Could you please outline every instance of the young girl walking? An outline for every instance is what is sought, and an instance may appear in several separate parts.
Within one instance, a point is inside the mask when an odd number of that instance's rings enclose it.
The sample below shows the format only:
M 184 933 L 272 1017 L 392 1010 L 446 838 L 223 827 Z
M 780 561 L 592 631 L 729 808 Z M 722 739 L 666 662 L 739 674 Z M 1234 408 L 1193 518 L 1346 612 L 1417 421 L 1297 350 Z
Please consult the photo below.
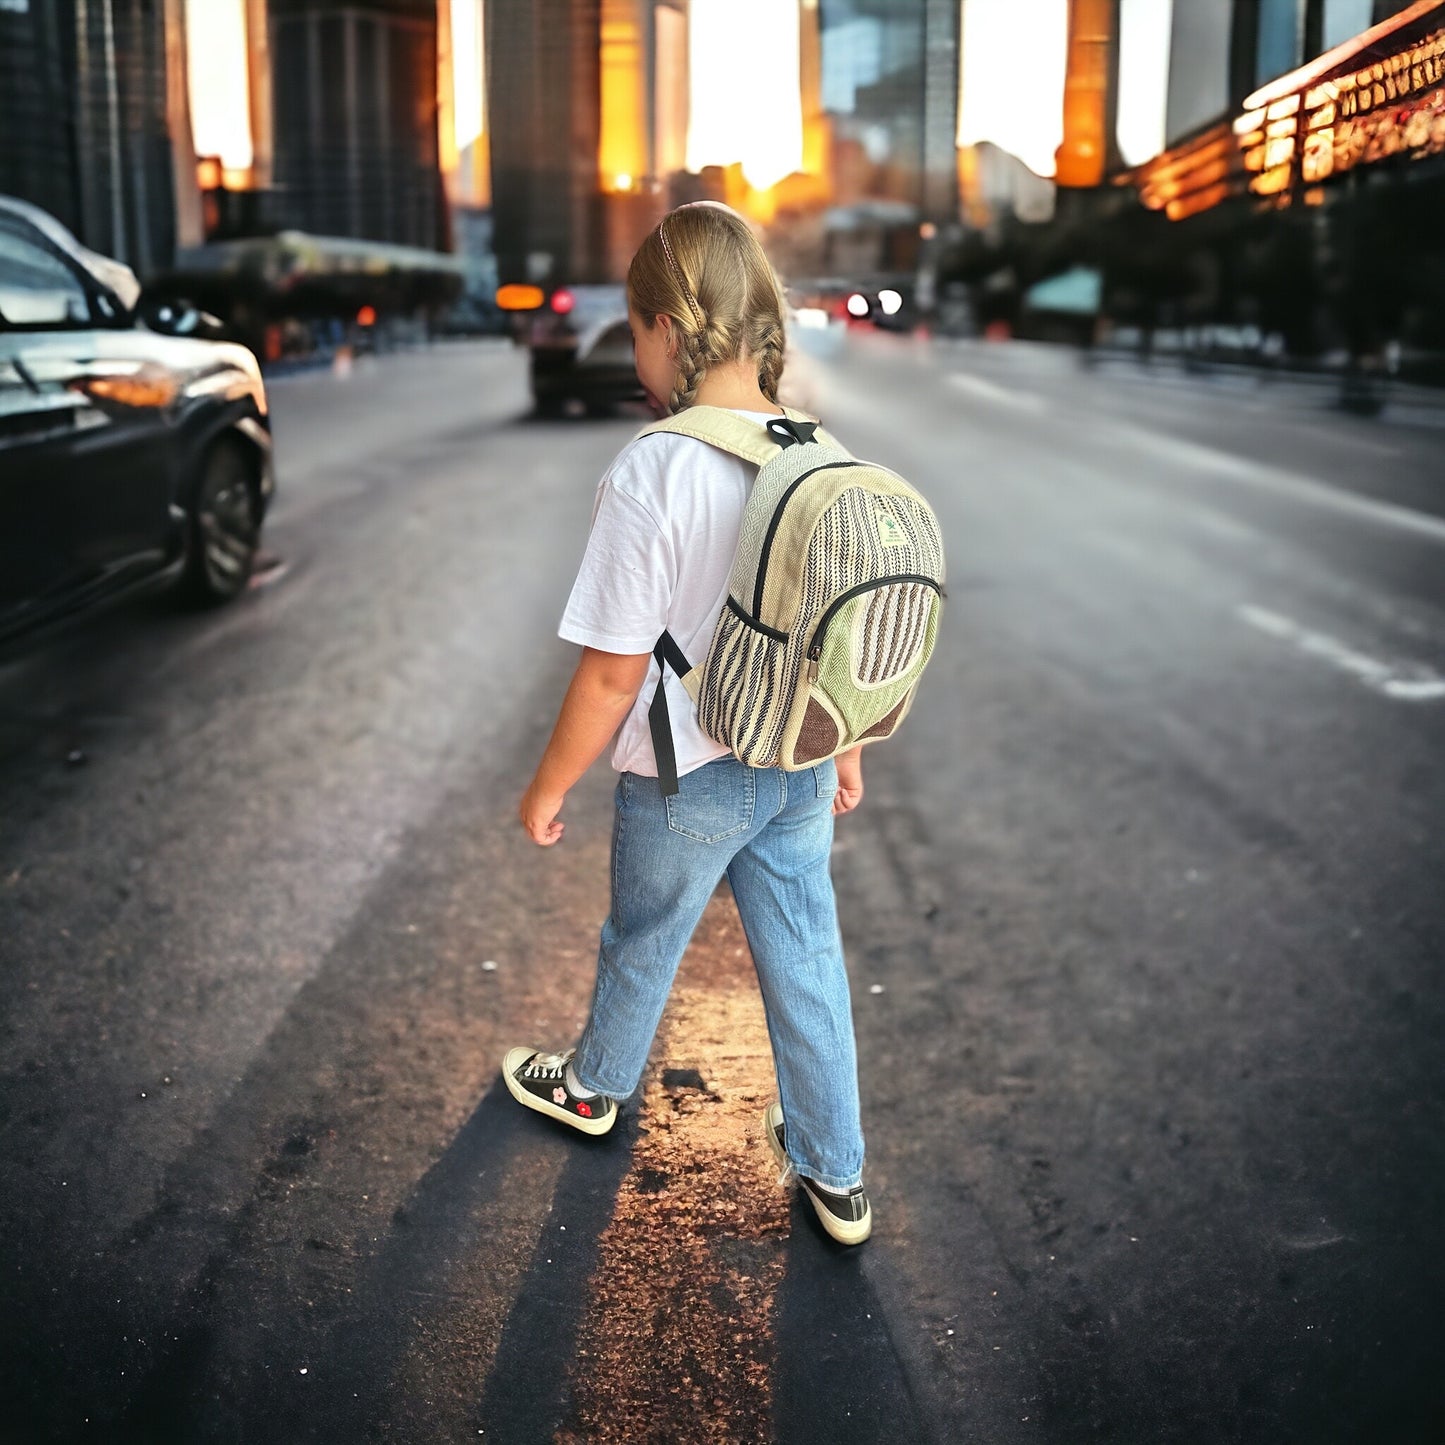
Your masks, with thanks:
M 683 951 L 721 877 L 729 880 L 760 980 L 780 1096 L 764 1113 L 765 1134 L 780 1163 L 793 1170 L 828 1234 L 843 1244 L 860 1244 L 871 1232 L 871 1210 L 861 1182 L 863 1152 L 850 998 L 829 867 L 834 815 L 857 808 L 863 794 L 860 748 L 802 772 L 747 767 L 701 730 L 692 703 L 670 671 L 667 679 L 679 788 L 664 797 L 649 731 L 648 702 L 658 678 L 652 649 L 666 630 L 690 659 L 704 657 L 723 606 L 754 466 L 701 440 L 668 433 L 640 436 L 619 453 L 598 485 L 588 543 L 558 634 L 584 649 L 543 757 L 519 807 L 521 822 L 536 844 L 551 847 L 563 837 L 561 814 L 568 791 L 612 740 L 616 786 L 609 917 L 602 930 L 591 1014 L 576 1048 L 562 1053 L 514 1047 L 503 1060 L 504 1081 L 517 1102 L 592 1135 L 606 1133 L 639 1083 Z M 783 300 L 777 278 L 747 223 L 725 206 L 700 202 L 671 212 L 645 239 L 628 268 L 627 298 L 638 376 L 654 403 L 675 413 L 695 404 L 726 408 L 762 427 L 782 412 L 776 400 L 784 353 Z

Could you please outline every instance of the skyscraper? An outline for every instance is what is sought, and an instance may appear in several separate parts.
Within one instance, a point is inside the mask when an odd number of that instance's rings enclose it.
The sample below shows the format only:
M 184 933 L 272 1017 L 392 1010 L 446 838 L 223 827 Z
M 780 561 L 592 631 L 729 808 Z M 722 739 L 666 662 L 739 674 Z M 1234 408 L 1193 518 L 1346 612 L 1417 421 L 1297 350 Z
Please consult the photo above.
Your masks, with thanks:
M 485 15 L 495 249 L 502 283 L 593 280 L 604 267 L 598 174 L 600 131 L 600 0 L 488 0 Z
M 598 160 L 606 275 L 621 277 L 640 239 L 665 212 L 669 198 L 669 178 L 684 167 L 688 129 L 688 10 L 674 0 L 602 0 L 600 15 L 600 131 Z
M 903 7 L 891 0 L 823 0 L 821 33 L 823 106 L 831 117 L 835 138 L 851 156 L 836 174 L 842 201 L 870 198 L 907 202 L 929 217 L 953 219 L 957 203 L 955 146 L 958 95 L 959 7 L 953 0 L 925 0 Z
M 956 0 L 924 0 L 923 71 L 920 207 L 926 220 L 955 222 L 958 215 L 957 147 L 960 43 L 960 7 Z
M 33 201 L 59 218 L 93 248 L 126 261 L 143 274 L 170 263 L 176 242 L 175 174 L 170 126 L 167 22 L 181 23 L 163 0 L 48 1 L 0 10 L 0 191 Z
M 288 225 L 318 233 L 446 249 L 449 244 L 439 166 L 437 99 L 437 14 L 434 0 L 269 0 L 274 130 L 274 215 Z

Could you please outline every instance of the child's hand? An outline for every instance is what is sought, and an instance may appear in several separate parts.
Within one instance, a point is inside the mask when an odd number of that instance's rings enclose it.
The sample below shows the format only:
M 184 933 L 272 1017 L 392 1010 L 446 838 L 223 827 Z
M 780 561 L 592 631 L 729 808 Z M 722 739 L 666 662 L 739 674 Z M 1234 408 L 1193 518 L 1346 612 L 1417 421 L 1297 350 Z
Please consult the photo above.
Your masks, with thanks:
M 861 762 L 862 748 L 857 747 L 836 757 L 837 786 L 832 805 L 832 813 L 836 816 L 850 812 L 860 805 L 864 791 Z
M 557 819 L 565 800 L 565 794 L 551 797 L 537 793 L 535 782 L 523 796 L 519 809 L 519 816 L 522 824 L 534 842 L 543 847 L 551 846 L 560 841 L 566 826 Z

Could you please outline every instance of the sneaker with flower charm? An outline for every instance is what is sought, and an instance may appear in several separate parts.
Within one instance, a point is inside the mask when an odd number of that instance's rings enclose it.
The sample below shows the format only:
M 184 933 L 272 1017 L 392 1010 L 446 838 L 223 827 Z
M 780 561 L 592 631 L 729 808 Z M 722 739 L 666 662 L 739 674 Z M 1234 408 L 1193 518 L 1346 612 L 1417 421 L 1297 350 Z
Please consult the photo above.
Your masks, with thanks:
M 847 1191 L 831 1190 L 796 1172 L 785 1149 L 785 1126 L 780 1103 L 774 1100 L 763 1113 L 764 1131 L 770 1147 L 783 1171 L 780 1182 L 794 1177 L 800 1183 L 822 1226 L 832 1239 L 844 1245 L 860 1244 L 869 1238 L 871 1231 L 871 1208 L 863 1187 L 859 1185 Z
M 600 1095 L 582 1097 L 573 1093 L 566 1083 L 566 1071 L 575 1051 L 557 1054 L 524 1047 L 510 1049 L 503 1060 L 502 1073 L 508 1090 L 519 1103 L 591 1135 L 606 1134 L 613 1126 L 618 1115 L 613 1099 Z

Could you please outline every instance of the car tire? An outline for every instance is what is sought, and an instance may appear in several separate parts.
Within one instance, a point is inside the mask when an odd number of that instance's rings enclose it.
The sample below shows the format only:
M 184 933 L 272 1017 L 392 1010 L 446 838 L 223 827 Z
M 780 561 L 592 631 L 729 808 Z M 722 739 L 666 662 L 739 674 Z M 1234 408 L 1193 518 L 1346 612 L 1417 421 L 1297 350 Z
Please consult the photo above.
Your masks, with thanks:
M 217 605 L 232 599 L 245 589 L 252 573 L 260 541 L 260 511 L 257 494 L 255 462 L 241 443 L 225 437 L 210 446 L 201 461 L 198 477 L 187 508 L 186 557 L 180 587 L 183 598 L 199 606 Z

